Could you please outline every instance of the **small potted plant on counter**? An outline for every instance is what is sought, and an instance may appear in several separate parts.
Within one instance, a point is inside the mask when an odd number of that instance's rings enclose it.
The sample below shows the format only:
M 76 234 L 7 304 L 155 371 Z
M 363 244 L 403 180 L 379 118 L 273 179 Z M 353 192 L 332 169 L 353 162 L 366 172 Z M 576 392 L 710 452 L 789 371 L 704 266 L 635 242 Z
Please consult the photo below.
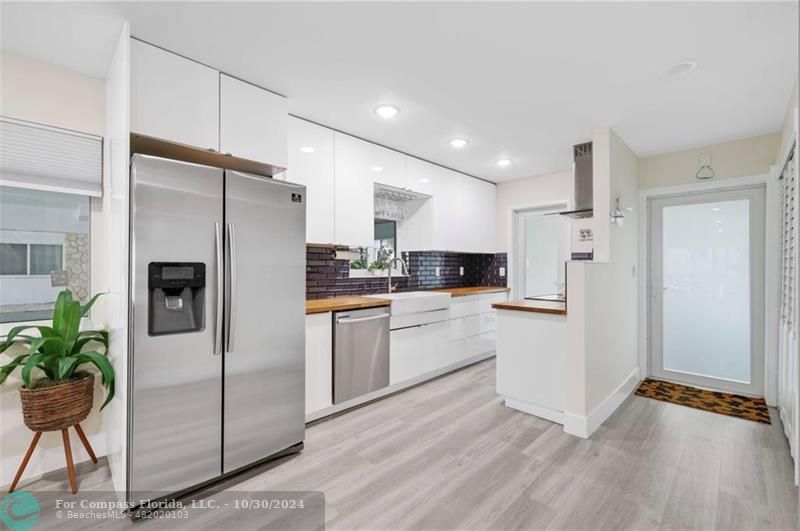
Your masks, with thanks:
M 24 424 L 35 433 L 32 441 L 9 490 L 14 490 L 43 432 L 61 430 L 72 492 L 77 493 L 77 485 L 69 442 L 68 428 L 74 427 L 80 439 L 93 461 L 98 461 L 79 423 L 86 419 L 92 409 L 94 394 L 94 374 L 81 369 L 88 364 L 98 368 L 107 393 L 101 409 L 106 406 L 114 396 L 114 370 L 107 357 L 108 333 L 103 330 L 80 330 L 80 323 L 100 295 L 96 295 L 84 305 L 73 299 L 70 290 L 63 290 L 58 295 L 54 309 L 51 326 L 22 325 L 13 328 L 0 341 L 0 354 L 14 347 L 23 350 L 8 363 L 0 366 L 0 384 L 4 383 L 15 369 L 20 368 L 23 385 L 19 388 Z M 41 371 L 44 376 L 34 380 L 34 370 Z M 27 331 L 39 332 L 34 335 Z
M 381 275 L 383 270 L 390 266 L 391 261 L 393 254 L 393 250 L 388 247 L 380 247 L 376 253 L 376 259 L 368 267 L 369 271 L 374 275 Z

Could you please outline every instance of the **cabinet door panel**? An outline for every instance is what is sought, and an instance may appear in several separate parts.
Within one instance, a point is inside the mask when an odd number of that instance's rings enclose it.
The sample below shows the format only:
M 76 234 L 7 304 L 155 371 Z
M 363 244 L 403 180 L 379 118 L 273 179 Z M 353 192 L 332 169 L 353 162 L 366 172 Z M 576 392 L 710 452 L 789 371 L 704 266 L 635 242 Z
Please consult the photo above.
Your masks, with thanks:
M 453 359 L 452 352 L 449 348 L 450 330 L 449 322 L 445 321 L 444 322 L 434 323 L 420 327 L 420 333 L 422 352 L 422 373 L 429 372 L 444 367 L 453 363 L 458 360 Z
M 356 138 L 336 132 L 334 136 L 335 164 L 335 243 L 340 245 L 373 247 L 374 221 L 374 195 L 371 171 L 372 153 L 372 145 Z
M 306 185 L 307 218 L 306 223 L 306 243 L 330 244 L 334 242 L 334 195 L 335 191 L 334 174 L 334 131 L 294 117 L 289 118 L 289 168 L 285 174 L 286 180 Z
M 219 150 L 219 73 L 213 69 L 135 39 L 131 39 L 131 117 L 131 132 L 205 149 Z
M 453 251 L 464 251 L 463 234 L 465 229 L 463 225 L 462 202 L 463 195 L 461 174 L 439 167 L 434 167 L 432 192 L 433 210 L 432 222 L 433 246 L 434 250 Z
M 323 409 L 332 405 L 332 318 L 331 313 L 322 313 L 306 315 L 306 360 L 305 379 L 306 383 L 305 394 L 305 413 L 308 414 Z
M 406 187 L 406 157 L 402 153 L 382 147 L 383 146 L 373 145 L 373 158 L 371 170 L 373 181 L 379 183 L 402 189 Z
M 419 327 L 412 327 L 403 329 L 390 331 L 390 385 L 404 381 L 413 378 L 422 374 L 422 353 L 419 332 Z
M 286 98 L 221 73 L 220 81 L 220 151 L 238 157 L 274 165 L 283 168 L 287 167 L 288 102 Z
M 406 187 L 417 192 L 429 195 L 433 194 L 435 175 L 438 167 L 432 164 L 410 156 L 405 156 L 406 174 Z
M 489 253 L 494 252 L 495 224 L 495 185 L 471 177 L 463 176 L 463 197 L 462 201 L 463 215 L 463 250 L 469 252 L 476 252 Z

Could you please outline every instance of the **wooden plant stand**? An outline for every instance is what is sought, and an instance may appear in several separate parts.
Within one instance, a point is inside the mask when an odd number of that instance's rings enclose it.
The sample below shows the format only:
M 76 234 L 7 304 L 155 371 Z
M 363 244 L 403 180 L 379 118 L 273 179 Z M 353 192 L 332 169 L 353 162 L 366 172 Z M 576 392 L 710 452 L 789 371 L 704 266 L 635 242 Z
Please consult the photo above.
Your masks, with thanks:
M 78 490 L 77 481 L 73 460 L 68 430 L 68 427 L 60 430 L 62 435 L 62 439 L 65 452 L 68 476 L 72 493 L 76 494 Z M 10 493 L 14 491 L 26 467 L 43 432 L 41 431 L 36 431 L 11 485 L 8 492 Z M 79 423 L 77 423 L 72 426 L 77 433 L 85 449 L 94 463 L 98 462 L 95 454 Z

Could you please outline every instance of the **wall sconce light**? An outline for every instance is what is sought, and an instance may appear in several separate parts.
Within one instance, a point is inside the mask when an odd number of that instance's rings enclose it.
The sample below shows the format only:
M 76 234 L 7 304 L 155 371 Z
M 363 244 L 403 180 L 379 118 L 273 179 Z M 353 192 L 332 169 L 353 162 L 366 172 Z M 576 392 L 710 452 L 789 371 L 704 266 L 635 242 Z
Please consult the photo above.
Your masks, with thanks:
M 625 217 L 625 211 L 632 211 L 632 208 L 628 207 L 622 207 L 620 197 L 616 197 L 616 205 L 610 215 L 610 223 L 619 226 L 623 226 Z
M 704 180 L 711 179 L 715 177 L 715 172 L 711 166 L 712 158 L 710 153 L 704 153 L 699 156 L 698 164 L 699 162 L 699 168 L 696 174 L 696 179 Z

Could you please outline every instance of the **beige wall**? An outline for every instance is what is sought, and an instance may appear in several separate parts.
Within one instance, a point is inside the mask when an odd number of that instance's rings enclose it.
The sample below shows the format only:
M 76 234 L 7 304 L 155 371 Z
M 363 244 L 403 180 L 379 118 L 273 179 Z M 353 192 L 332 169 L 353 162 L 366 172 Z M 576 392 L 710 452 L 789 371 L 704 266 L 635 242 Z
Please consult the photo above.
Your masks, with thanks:
M 699 168 L 698 163 L 699 156 L 703 153 L 710 153 L 712 157 L 712 167 L 716 173 L 714 180 L 760 175 L 769 173 L 769 166 L 774 163 L 775 155 L 778 151 L 781 140 L 779 132 L 771 134 L 680 151 L 641 158 L 639 166 L 639 185 L 641 189 L 664 187 L 698 182 L 695 175 Z
M 789 102 L 786 109 L 781 131 L 780 138 L 779 148 L 776 154 L 775 164 L 783 164 L 785 161 L 777 159 L 789 154 L 789 143 L 796 140 L 796 116 L 798 105 L 798 81 L 796 80 L 791 93 Z
M 511 218 L 513 210 L 564 201 L 572 201 L 572 169 L 564 171 L 499 183 L 496 187 L 496 240 L 497 252 L 508 252 L 510 248 Z
M 0 50 L 0 115 L 4 116 L 102 136 L 105 129 L 104 111 L 105 107 L 105 80 L 93 78 L 65 68 L 7 50 Z

